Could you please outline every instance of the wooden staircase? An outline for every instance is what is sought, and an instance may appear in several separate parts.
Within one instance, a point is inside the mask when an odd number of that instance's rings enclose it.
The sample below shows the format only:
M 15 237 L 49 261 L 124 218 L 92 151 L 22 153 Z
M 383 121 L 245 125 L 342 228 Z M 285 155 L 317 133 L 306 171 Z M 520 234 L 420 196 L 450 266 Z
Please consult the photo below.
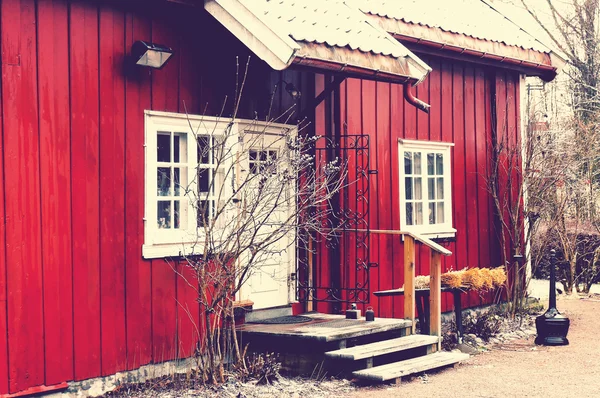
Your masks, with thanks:
M 371 233 L 400 235 L 404 241 L 404 308 L 405 320 L 410 321 L 412 326 L 407 330 L 408 336 L 383 340 L 367 344 L 358 344 L 353 347 L 326 352 L 325 357 L 336 362 L 345 361 L 349 367 L 354 369 L 352 374 L 355 378 L 375 382 L 382 382 L 391 380 L 400 381 L 401 377 L 451 365 L 467 359 L 469 354 L 441 352 L 441 255 L 452 255 L 450 251 L 425 237 L 409 232 L 402 231 L 372 230 Z M 416 243 L 429 247 L 431 256 L 430 269 L 430 296 L 429 315 L 430 335 L 415 335 L 415 247 Z
M 439 340 L 438 336 L 422 335 L 411 335 L 403 337 L 394 338 L 337 350 L 326 352 L 324 356 L 333 362 L 333 366 L 339 368 L 342 361 L 347 363 L 340 367 L 354 369 L 351 374 L 358 379 L 374 382 L 383 382 L 393 380 L 397 382 L 403 377 L 422 372 L 455 364 L 469 358 L 468 354 L 441 352 L 435 352 Z M 407 355 L 408 359 L 396 360 Z

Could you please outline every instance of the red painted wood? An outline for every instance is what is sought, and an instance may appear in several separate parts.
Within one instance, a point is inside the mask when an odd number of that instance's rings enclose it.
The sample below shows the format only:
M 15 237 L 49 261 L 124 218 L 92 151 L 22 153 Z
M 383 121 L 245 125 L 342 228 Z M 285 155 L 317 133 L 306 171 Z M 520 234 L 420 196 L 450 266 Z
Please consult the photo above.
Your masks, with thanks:
M 177 284 L 176 277 L 174 270 L 175 265 L 172 261 L 160 259 L 152 260 L 152 329 L 153 363 L 162 362 L 168 360 L 175 359 L 177 353 L 176 332 L 177 321 L 176 316 L 177 307 L 176 300 L 177 295 L 176 288 Z
M 179 108 L 179 103 L 178 99 L 180 83 L 179 76 L 179 60 L 180 56 L 179 43 L 174 27 L 178 23 L 167 13 L 161 18 L 153 18 L 152 23 L 152 41 L 166 45 L 173 49 L 174 53 L 169 61 L 161 70 L 151 71 L 152 75 L 152 109 L 159 111 L 177 112 Z
M 199 339 L 200 330 L 199 313 L 200 308 L 197 300 L 198 296 L 198 283 L 194 270 L 183 262 L 177 265 L 177 329 L 178 347 L 177 358 L 185 358 L 193 355 L 197 343 Z
M 377 224 L 372 224 L 372 228 L 392 230 L 392 220 L 389 213 L 384 210 L 393 206 L 391 189 L 392 185 L 392 173 L 388 172 L 391 162 L 391 149 L 393 145 L 393 141 L 390 136 L 391 128 L 390 124 L 391 118 L 391 101 L 390 84 L 386 83 L 377 83 L 377 96 L 376 117 L 377 121 L 375 142 L 371 144 L 376 152 L 376 168 L 379 172 L 370 178 L 376 179 L 378 194 L 371 197 L 377 211 Z M 394 288 L 392 283 L 393 273 L 393 260 L 392 256 L 394 236 L 386 235 L 376 235 L 378 239 L 378 257 L 374 259 L 378 264 L 378 290 L 388 290 Z M 382 298 L 377 301 L 376 314 L 381 317 L 392 317 L 392 308 L 386 303 L 390 298 Z M 373 292 L 376 287 L 372 287 Z
M 6 226 L 5 205 L 4 200 L 5 196 L 4 177 L 4 148 L 3 139 L 0 139 L 0 175 L 3 179 L 0 183 L 0 394 L 7 394 L 9 391 L 9 372 L 8 343 L 7 295 L 7 282 L 6 278 L 7 274 L 6 259 L 5 224 Z M 3 130 L 4 123 L 3 122 L 4 114 L 2 109 L 3 97 L 3 90 L 0 89 L 0 137 L 4 137 Z M 0 34 L 2 34 L 2 29 L 3 22 L 0 18 Z M 4 59 L 0 58 L 3 66 L 4 64 Z M 0 8 L 0 14 L 4 10 Z M 1 80 L 3 76 L 0 76 L 0 82 Z
M 125 205 L 125 234 L 127 238 L 125 251 L 126 261 L 126 293 L 127 368 L 133 369 L 152 361 L 152 331 L 151 262 L 142 260 L 141 249 L 143 242 L 144 194 L 144 154 L 143 147 L 140 143 L 144 143 L 144 109 L 150 109 L 150 85 L 147 73 L 132 74 L 126 81 L 125 91 L 125 184 L 126 188 Z M 136 15 L 126 14 L 126 49 L 130 49 L 134 41 L 150 38 L 150 25 L 147 20 Z
M 375 82 L 362 80 L 362 131 L 370 136 L 369 169 L 376 169 L 378 162 L 378 137 L 377 124 L 378 96 L 377 87 Z M 379 206 L 374 205 L 379 197 L 378 182 L 376 175 L 371 175 L 369 179 L 369 213 L 367 221 L 371 228 L 375 228 L 378 224 L 379 210 Z M 376 234 L 371 234 L 368 242 L 369 248 L 369 262 L 378 262 L 380 257 L 379 248 L 380 235 Z M 370 287 L 371 291 L 380 290 L 379 285 L 379 267 L 371 269 L 369 277 Z M 376 309 L 378 304 L 376 297 L 371 294 L 370 300 L 370 304 Z M 363 306 L 362 310 L 365 311 L 367 307 Z
M 71 129 L 72 153 L 71 157 L 72 177 L 72 215 L 74 220 L 86 220 L 73 223 L 74 343 L 75 367 L 75 380 L 82 380 L 101 374 L 101 323 L 100 283 L 102 276 L 99 260 L 100 241 L 99 210 L 100 193 L 99 188 L 99 95 L 98 10 L 94 7 L 74 2 L 71 6 L 70 35 L 71 109 Z
M 390 90 L 390 104 L 391 108 L 390 113 L 390 171 L 391 178 L 390 182 L 391 200 L 391 224 L 393 230 L 400 230 L 400 223 L 401 211 L 399 185 L 399 167 L 400 157 L 398 149 L 398 138 L 404 138 L 405 125 L 403 89 L 401 85 L 391 85 Z M 404 252 L 401 238 L 395 236 L 391 238 L 392 240 L 392 284 L 393 288 L 398 288 L 402 287 L 404 283 L 403 266 Z M 400 300 L 395 300 L 391 298 L 386 299 L 391 309 L 393 317 L 403 317 L 404 305 L 404 299 L 402 296 Z
M 99 67 L 100 79 L 99 93 L 100 101 L 100 173 L 100 253 L 101 275 L 101 319 L 102 353 L 102 375 L 108 375 L 126 369 L 127 351 L 126 343 L 125 294 L 125 172 L 125 101 L 124 82 L 121 65 L 125 55 L 125 17 L 123 13 L 109 8 L 102 8 L 100 12 L 100 63 Z
M 58 393 L 59 391 L 67 389 L 69 386 L 67 382 L 63 382 L 58 384 L 48 386 L 44 385 L 32 387 L 18 392 L 13 394 L 0 395 L 0 398 L 13 398 L 38 395 L 49 393 Z
M 475 116 L 475 80 L 473 67 L 467 66 L 464 71 L 465 81 L 464 85 L 465 105 L 465 159 L 464 163 L 465 167 L 465 193 L 466 206 L 467 238 L 467 265 L 470 267 L 476 267 L 480 266 L 479 261 L 479 228 L 477 194 L 477 183 L 478 179 L 476 145 Z M 480 297 L 478 292 L 469 292 L 469 303 L 472 305 L 477 305 L 481 302 Z
M 39 126 L 40 130 L 41 194 L 43 235 L 42 244 L 44 255 L 43 273 L 44 285 L 44 313 L 53 315 L 44 317 L 45 345 L 45 385 L 52 385 L 73 379 L 73 290 L 72 281 L 73 271 L 72 256 L 71 181 L 70 152 L 69 85 L 68 10 L 65 1 L 52 0 L 38 3 L 38 66 L 40 117 Z
M 160 362 L 175 359 L 177 355 L 177 344 L 176 340 L 177 334 L 177 279 L 175 271 L 176 263 L 159 260 L 152 260 L 152 319 L 153 341 L 153 362 Z M 152 71 L 152 109 L 163 111 L 178 111 L 178 93 L 179 81 L 178 77 L 179 65 L 178 55 L 175 55 L 161 71 Z M 176 49 L 177 43 L 168 14 L 164 19 L 152 19 L 152 41 L 162 43 Z
M 490 224 L 490 219 L 488 203 L 489 192 L 487 184 L 487 177 L 489 172 L 488 165 L 488 160 L 489 152 L 487 147 L 486 126 L 486 107 L 489 100 L 486 95 L 485 71 L 478 66 L 475 70 L 475 90 L 474 94 L 475 112 L 475 129 L 476 151 L 477 175 L 477 206 L 478 214 L 479 256 L 479 264 L 483 267 L 490 267 L 490 240 L 489 236 Z
M 2 85 L 4 133 L 4 167 L 6 234 L 6 264 L 11 266 L 7 275 L 9 356 L 9 392 L 15 392 L 44 383 L 44 347 L 42 279 L 41 212 L 40 195 L 38 109 L 37 84 L 35 7 L 31 1 L 10 0 L 2 2 L 0 12 L 0 31 L 2 51 Z

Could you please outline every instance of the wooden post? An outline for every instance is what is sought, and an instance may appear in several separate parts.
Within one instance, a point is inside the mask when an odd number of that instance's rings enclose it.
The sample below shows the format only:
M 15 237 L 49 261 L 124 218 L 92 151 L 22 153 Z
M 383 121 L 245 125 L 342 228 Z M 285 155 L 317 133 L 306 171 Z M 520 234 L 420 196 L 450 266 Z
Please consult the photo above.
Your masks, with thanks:
M 430 322 L 429 326 L 431 335 L 439 336 L 437 347 L 437 351 L 441 351 L 441 270 L 441 254 L 435 250 L 431 250 L 430 277 Z
M 411 334 L 415 334 L 415 287 L 414 283 L 415 279 L 415 241 L 412 236 L 404 235 L 404 317 L 412 322 L 411 330 Z

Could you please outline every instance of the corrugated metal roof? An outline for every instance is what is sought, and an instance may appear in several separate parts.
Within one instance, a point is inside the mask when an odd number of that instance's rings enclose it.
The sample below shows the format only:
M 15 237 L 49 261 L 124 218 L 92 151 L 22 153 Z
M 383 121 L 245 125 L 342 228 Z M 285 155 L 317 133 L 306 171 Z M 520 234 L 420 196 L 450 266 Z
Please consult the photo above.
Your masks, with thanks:
M 349 6 L 342 0 L 241 0 L 244 5 L 255 10 L 260 9 L 265 20 L 276 26 L 297 41 L 304 41 L 338 47 L 348 47 L 355 50 L 396 57 L 402 57 L 411 54 L 408 50 L 377 25 L 368 21 L 364 14 L 355 7 Z
M 503 43 L 510 46 L 516 46 L 528 50 L 533 50 L 548 53 L 552 50 L 537 40 L 495 9 L 492 3 L 487 0 L 353 0 L 353 4 L 360 8 L 363 12 L 378 16 L 400 20 L 409 23 L 422 25 L 472 37 L 477 39 Z

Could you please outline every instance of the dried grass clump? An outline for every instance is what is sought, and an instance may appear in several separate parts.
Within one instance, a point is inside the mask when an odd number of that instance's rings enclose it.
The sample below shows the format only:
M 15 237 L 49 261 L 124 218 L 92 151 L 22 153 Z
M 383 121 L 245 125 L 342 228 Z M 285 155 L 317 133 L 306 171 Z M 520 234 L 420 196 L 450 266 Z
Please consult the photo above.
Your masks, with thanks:
M 415 289 L 428 289 L 430 286 L 430 276 L 426 276 L 420 275 L 415 277 Z
M 487 268 L 483 268 L 481 269 L 480 270 L 480 274 L 482 281 L 483 279 L 483 284 L 482 289 L 488 291 L 486 290 L 491 290 L 493 287 L 493 278 L 491 272 L 491 270 Z
M 468 288 L 476 290 L 480 290 L 484 284 L 484 281 L 480 273 L 480 268 L 473 268 L 465 271 L 464 272 L 462 280 L 462 285 Z
M 462 286 L 462 279 L 464 271 L 450 271 L 441 275 L 441 285 L 444 287 L 454 288 L 458 288 Z
M 494 287 L 500 287 L 504 286 L 507 279 L 505 268 L 502 266 L 490 270 L 490 272 L 492 279 Z

